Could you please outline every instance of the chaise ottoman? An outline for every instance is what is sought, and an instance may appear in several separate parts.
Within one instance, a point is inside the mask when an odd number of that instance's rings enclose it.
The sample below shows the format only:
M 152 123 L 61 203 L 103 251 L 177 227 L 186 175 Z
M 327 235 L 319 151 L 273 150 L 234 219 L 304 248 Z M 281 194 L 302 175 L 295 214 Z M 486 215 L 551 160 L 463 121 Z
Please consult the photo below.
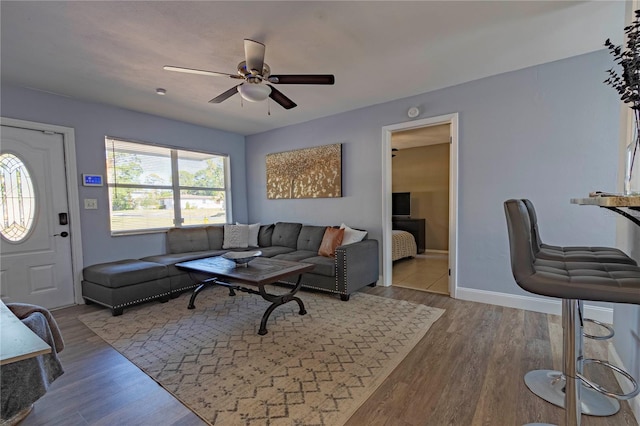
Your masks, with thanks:
M 170 293 L 170 283 L 166 265 L 134 259 L 126 259 L 117 261 L 93 265 L 83 269 L 82 296 L 87 304 L 94 302 L 110 308 L 113 316 L 122 315 L 124 307 L 143 302 L 158 299 L 161 303 L 168 302 Z

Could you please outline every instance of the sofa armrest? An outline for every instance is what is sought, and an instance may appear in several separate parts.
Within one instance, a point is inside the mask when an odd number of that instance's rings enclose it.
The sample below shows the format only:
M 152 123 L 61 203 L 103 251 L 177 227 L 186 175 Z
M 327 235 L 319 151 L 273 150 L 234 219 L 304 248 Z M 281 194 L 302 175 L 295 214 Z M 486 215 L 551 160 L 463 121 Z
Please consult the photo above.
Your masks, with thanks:
M 367 239 L 356 243 L 337 247 L 335 252 L 336 266 L 336 282 L 339 293 L 348 295 L 364 286 L 376 283 L 379 275 L 379 260 L 378 241 L 373 239 Z

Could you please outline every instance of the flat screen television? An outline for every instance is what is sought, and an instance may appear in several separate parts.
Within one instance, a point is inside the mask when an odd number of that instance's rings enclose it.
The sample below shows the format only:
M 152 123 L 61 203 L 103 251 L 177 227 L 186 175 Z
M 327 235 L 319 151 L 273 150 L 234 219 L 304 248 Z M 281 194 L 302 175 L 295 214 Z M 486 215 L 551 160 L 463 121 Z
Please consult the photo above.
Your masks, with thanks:
M 393 192 L 392 195 L 392 216 L 400 216 L 409 217 L 411 213 L 411 192 Z

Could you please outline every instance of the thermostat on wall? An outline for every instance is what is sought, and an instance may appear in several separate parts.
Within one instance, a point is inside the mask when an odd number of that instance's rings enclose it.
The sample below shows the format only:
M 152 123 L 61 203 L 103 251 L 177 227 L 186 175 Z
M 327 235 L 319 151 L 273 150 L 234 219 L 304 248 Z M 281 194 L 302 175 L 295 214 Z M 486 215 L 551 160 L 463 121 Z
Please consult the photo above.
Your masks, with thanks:
M 103 186 L 103 176 L 101 175 L 88 174 L 84 174 L 82 175 L 83 181 L 83 186 Z

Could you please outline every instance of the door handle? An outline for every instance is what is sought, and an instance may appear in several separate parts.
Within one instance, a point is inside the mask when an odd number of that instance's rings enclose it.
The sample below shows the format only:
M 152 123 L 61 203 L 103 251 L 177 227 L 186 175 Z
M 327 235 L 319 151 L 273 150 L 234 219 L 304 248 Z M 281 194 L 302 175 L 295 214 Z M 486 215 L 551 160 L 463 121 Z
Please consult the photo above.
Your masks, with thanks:
M 64 238 L 68 237 L 69 233 L 65 231 L 62 232 L 58 234 L 54 234 L 53 236 L 60 236 Z

